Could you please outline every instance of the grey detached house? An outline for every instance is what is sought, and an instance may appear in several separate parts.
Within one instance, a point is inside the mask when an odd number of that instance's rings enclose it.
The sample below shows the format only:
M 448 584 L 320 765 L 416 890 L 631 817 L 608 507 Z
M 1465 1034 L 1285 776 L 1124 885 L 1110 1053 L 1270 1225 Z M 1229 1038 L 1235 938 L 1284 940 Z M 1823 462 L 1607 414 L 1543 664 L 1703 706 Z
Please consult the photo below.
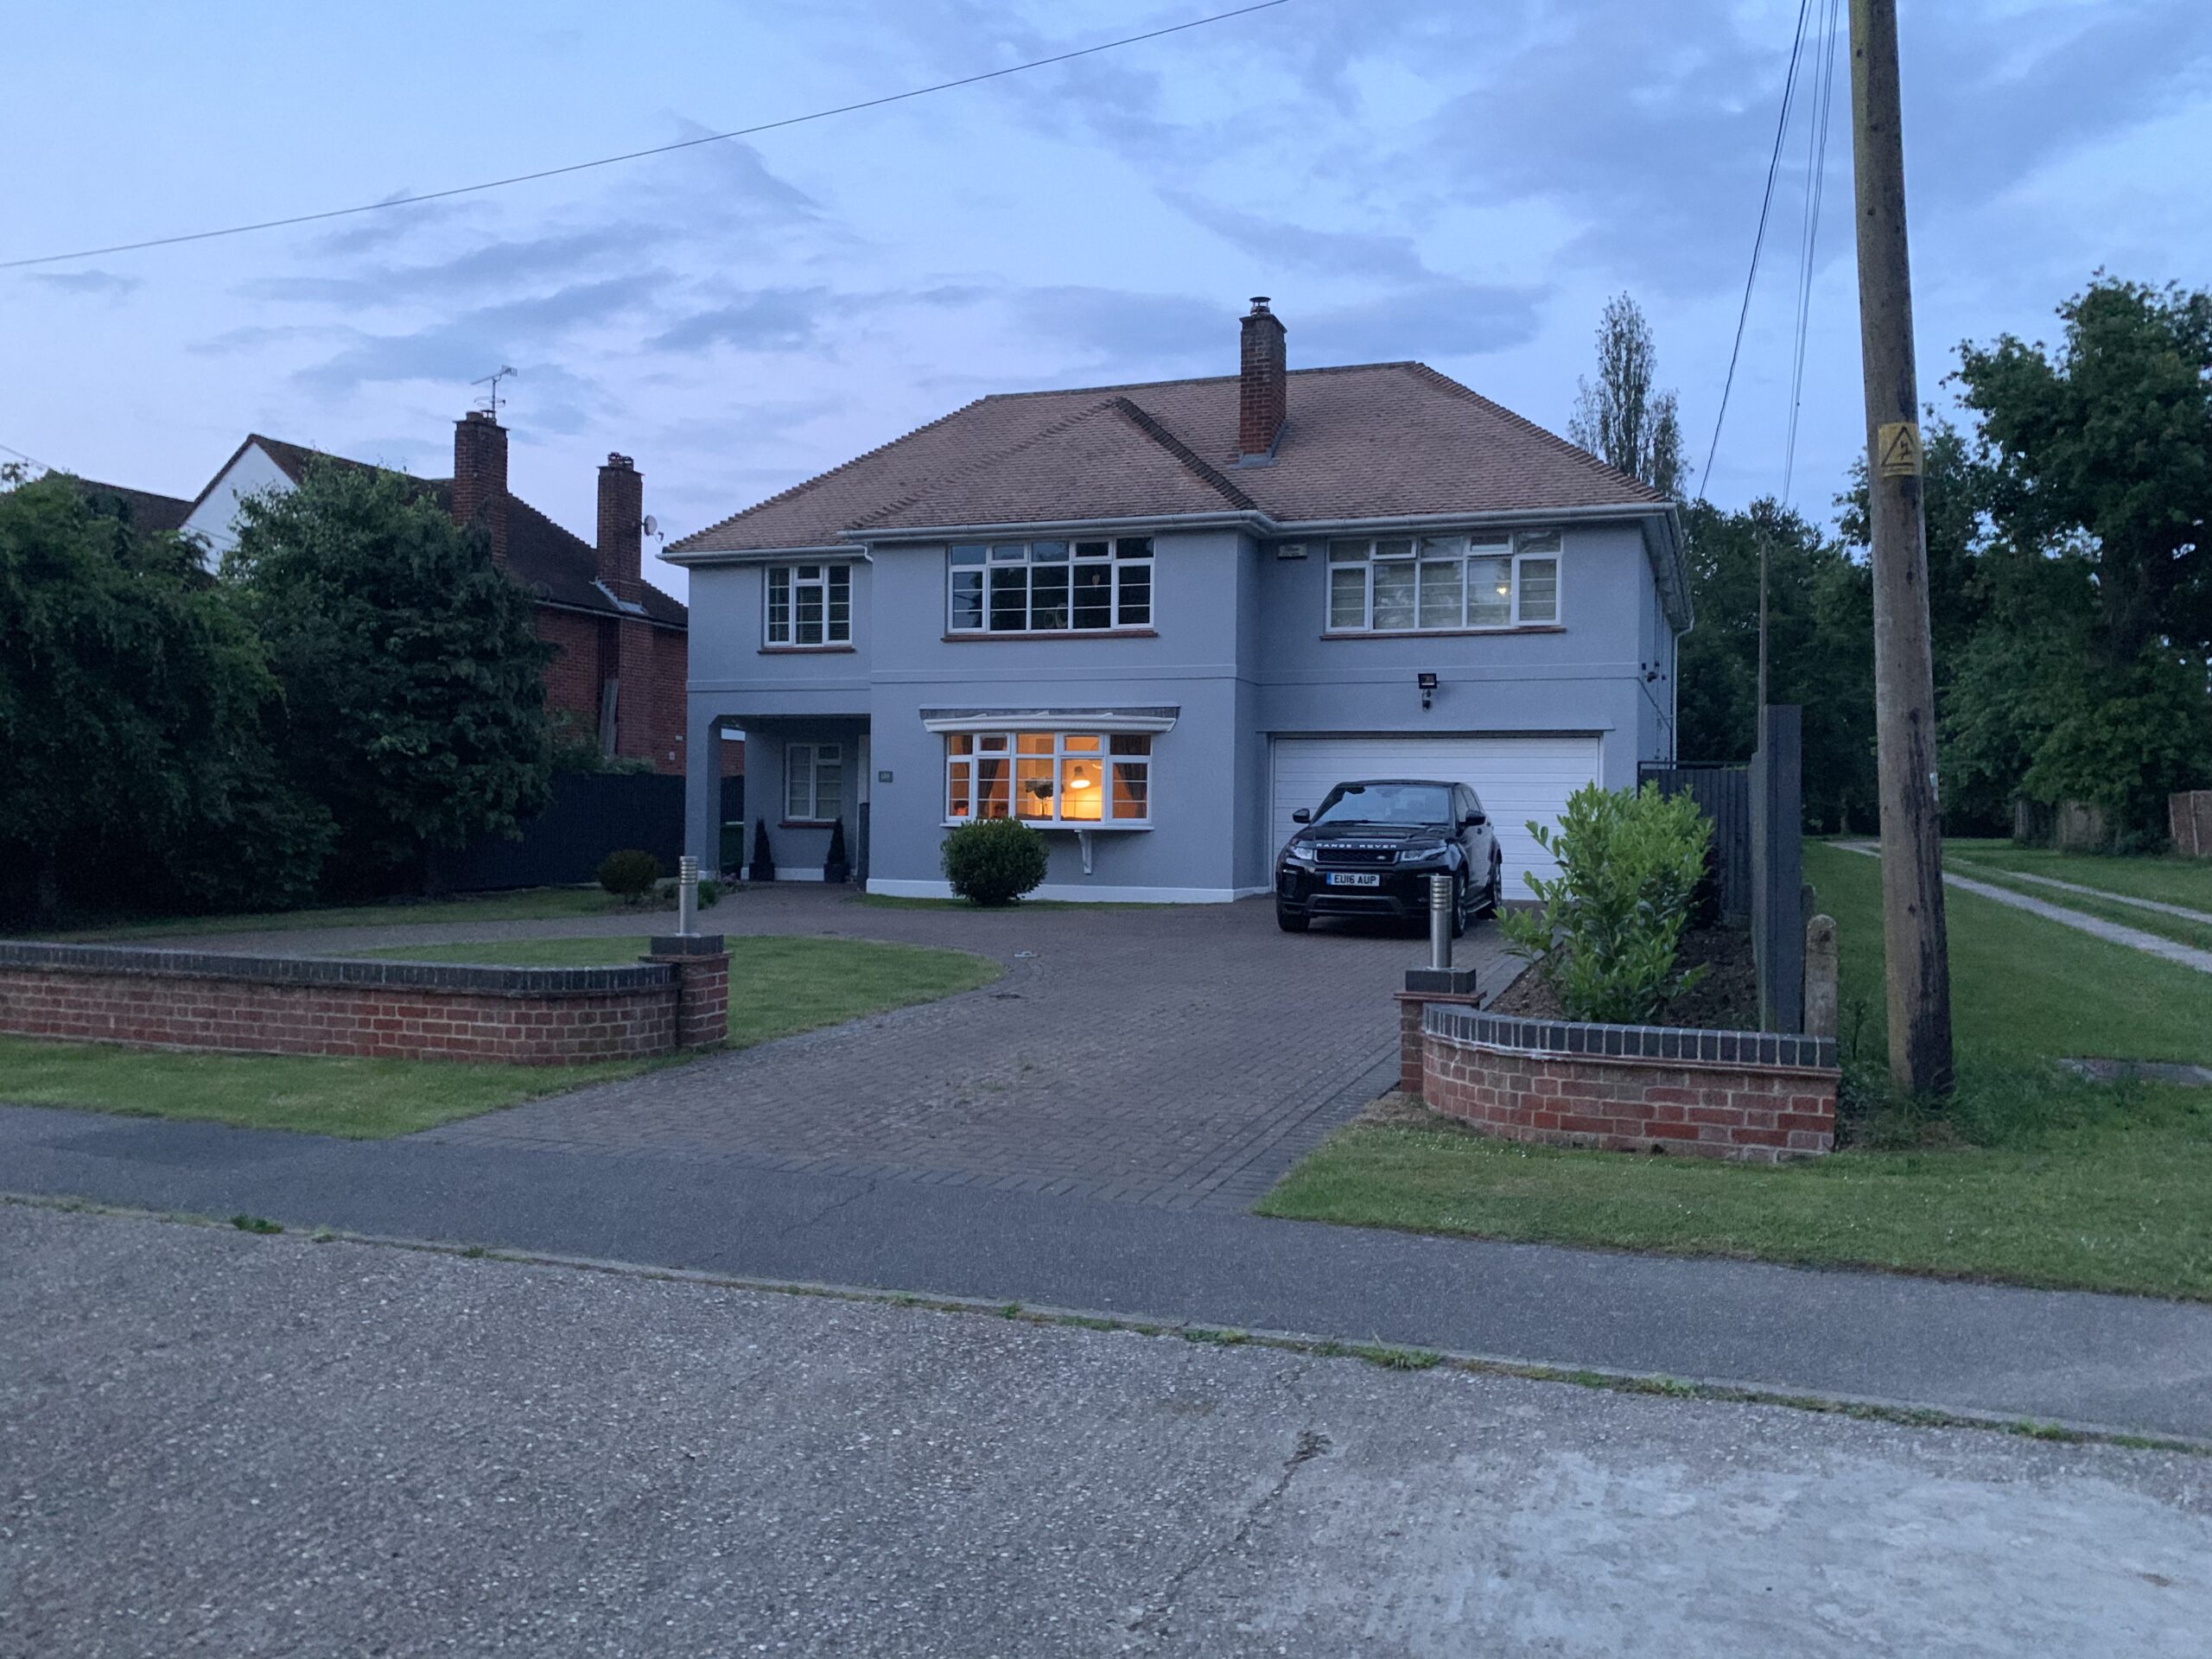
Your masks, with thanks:
M 944 895 L 939 847 L 952 824 L 1017 815 L 1049 837 L 1049 898 L 1217 902 L 1266 892 L 1292 817 L 1340 779 L 1407 775 L 1469 783 L 1498 823 L 1510 892 L 1525 869 L 1550 868 L 1523 826 L 1552 817 L 1580 784 L 1632 786 L 1639 762 L 1674 756 L 1676 641 L 1692 620 L 1675 506 L 1640 483 L 1416 361 L 1288 372 L 1283 325 L 1262 299 L 1243 319 L 1238 375 L 986 397 L 674 544 L 665 556 L 690 569 L 689 849 L 711 861 L 717 849 L 716 733 L 742 728 L 751 811 L 769 822 L 779 878 L 817 879 L 836 820 L 873 893 Z

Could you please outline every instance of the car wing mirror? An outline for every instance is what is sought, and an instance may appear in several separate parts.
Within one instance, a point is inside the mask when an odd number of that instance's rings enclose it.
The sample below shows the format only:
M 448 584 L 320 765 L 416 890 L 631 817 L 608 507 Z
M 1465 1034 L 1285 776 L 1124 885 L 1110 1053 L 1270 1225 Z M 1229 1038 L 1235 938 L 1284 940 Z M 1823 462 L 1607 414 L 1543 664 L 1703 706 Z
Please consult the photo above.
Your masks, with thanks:
M 1464 827 L 1478 828 L 1486 824 L 1488 821 L 1485 813 L 1478 811 L 1469 814 L 1464 820 Z
M 1300 808 L 1295 810 L 1292 815 L 1294 823 L 1303 825 L 1310 823 L 1312 820 L 1312 813 L 1310 809 Z

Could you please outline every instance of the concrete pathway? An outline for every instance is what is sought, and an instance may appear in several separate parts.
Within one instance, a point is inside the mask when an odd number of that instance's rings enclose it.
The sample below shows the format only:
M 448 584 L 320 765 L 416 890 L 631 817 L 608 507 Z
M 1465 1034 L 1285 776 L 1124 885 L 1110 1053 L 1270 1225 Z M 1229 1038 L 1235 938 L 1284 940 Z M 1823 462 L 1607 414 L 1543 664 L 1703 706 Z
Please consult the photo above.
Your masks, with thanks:
M 1438 1237 L 1267 1220 L 1232 1211 L 1148 1208 L 1069 1196 L 754 1168 L 674 1153 L 541 1152 L 508 1145 L 365 1142 L 20 1107 L 0 1107 L 0 1190 L 86 1197 L 158 1210 L 272 1217 L 296 1232 L 321 1226 L 753 1276 L 1090 1309 L 1134 1317 L 1405 1344 L 1571 1368 L 1593 1367 L 2212 1439 L 2212 1306 Z
M 2029 883 L 2125 906 L 2159 912 L 2212 928 L 2212 913 L 2164 901 L 2151 899 L 2046 876 L 1961 859 L 1955 861 L 1969 869 L 2009 880 Z
M 1700 1659 L 2198 1654 L 2212 1622 L 2212 1509 L 2202 1459 L 1436 1371 L 1406 1375 L 1338 1359 L 356 1245 L 0 1208 L 0 1650 L 22 1655 L 723 1655 L 1075 1656 L 1700 1656 Z
M 1974 880 L 1947 870 L 1942 878 L 1947 885 L 2113 943 L 2202 972 L 2212 974 L 2212 952 L 2059 906 L 1986 881 Z M 1879 859 L 1879 847 L 1863 842 L 1833 842 L 1842 849 Z

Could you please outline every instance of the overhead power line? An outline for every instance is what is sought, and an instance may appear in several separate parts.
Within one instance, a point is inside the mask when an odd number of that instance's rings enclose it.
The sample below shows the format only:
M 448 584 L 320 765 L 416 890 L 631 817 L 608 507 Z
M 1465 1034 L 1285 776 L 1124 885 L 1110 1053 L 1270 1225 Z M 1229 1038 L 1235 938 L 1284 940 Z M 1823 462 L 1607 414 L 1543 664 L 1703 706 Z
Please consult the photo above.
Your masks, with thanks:
M 393 196 L 375 201 L 192 232 L 122 242 L 98 247 L 0 261 L 0 270 L 13 270 L 203 241 L 318 222 L 467 195 L 624 163 L 888 105 L 1087 57 L 1205 27 L 1287 4 L 1291 0 L 1256 0 L 1250 3 L 1178 23 L 1000 68 L 765 123 L 598 158 L 434 191 Z
M 1794 487 L 1794 465 L 1799 428 L 1826 173 L 1826 160 L 1840 32 L 1841 0 L 1827 0 L 1807 139 L 1807 172 L 1804 215 L 1802 226 L 1794 351 L 1781 501 L 1785 509 L 1790 503 Z
M 1705 494 L 1717 449 L 1738 362 L 1751 297 L 1759 268 L 1798 80 L 1813 0 L 1802 0 L 1751 255 L 1719 407 L 1699 488 L 1700 498 Z

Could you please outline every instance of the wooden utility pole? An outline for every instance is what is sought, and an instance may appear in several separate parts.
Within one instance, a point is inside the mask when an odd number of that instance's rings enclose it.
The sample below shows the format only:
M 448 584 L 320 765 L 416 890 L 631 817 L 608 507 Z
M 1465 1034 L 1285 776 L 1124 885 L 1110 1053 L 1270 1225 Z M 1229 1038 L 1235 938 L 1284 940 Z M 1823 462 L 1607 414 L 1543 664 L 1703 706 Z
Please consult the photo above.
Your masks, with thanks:
M 1953 1050 L 1938 807 L 1933 677 L 1919 427 L 1901 136 L 1898 49 L 1895 0 L 1851 0 L 1856 224 L 1867 435 L 1888 1037 L 1892 1080 L 1917 1096 L 1946 1096 L 1953 1082 Z

